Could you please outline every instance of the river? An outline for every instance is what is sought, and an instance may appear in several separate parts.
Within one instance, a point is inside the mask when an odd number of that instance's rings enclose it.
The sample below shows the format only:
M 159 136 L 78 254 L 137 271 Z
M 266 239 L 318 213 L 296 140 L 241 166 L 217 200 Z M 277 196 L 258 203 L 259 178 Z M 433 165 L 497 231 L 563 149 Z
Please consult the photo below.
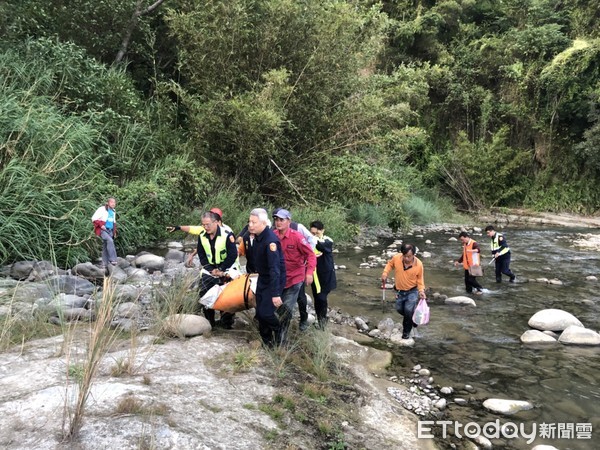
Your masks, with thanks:
M 448 417 L 461 423 L 475 422 L 481 425 L 499 419 L 501 423 L 511 422 L 524 425 L 529 434 L 535 425 L 538 431 L 535 442 L 528 444 L 525 438 L 493 440 L 496 448 L 529 449 L 538 444 L 554 445 L 558 449 L 586 450 L 598 448 L 600 435 L 600 347 L 565 346 L 559 343 L 541 346 L 523 345 L 518 338 L 528 329 L 528 320 L 538 310 L 550 308 L 564 309 L 574 315 L 588 328 L 598 331 L 600 304 L 598 293 L 600 281 L 586 281 L 586 275 L 600 275 L 600 252 L 576 247 L 572 243 L 583 233 L 599 234 L 598 230 L 567 228 L 504 228 L 503 232 L 512 250 L 512 267 L 518 282 L 510 285 L 506 276 L 501 284 L 495 283 L 493 265 L 489 265 L 481 282 L 485 289 L 483 296 L 474 296 L 476 307 L 446 305 L 439 301 L 431 301 L 431 323 L 419 328 L 415 348 L 393 348 L 394 360 L 389 374 L 407 374 L 416 363 L 430 369 L 436 385 L 451 386 L 459 391 L 455 396 L 470 399 L 468 406 L 448 405 Z M 390 242 L 381 242 L 380 246 L 360 250 L 346 249 L 335 255 L 337 264 L 347 266 L 346 270 L 338 270 L 338 289 L 330 295 L 330 306 L 351 314 L 368 318 L 372 328 L 385 316 L 401 323 L 401 316 L 393 310 L 393 291 L 386 291 L 386 305 L 383 312 L 380 284 L 381 268 L 362 269 L 358 266 L 371 255 L 381 255 Z M 451 261 L 461 255 L 461 243 L 448 241 L 453 234 L 439 231 L 404 237 L 405 242 L 415 243 L 421 252 L 431 252 L 431 257 L 423 258 L 426 285 L 436 292 L 450 296 L 467 295 L 464 289 L 463 269 L 454 267 Z M 530 401 L 535 408 L 507 418 L 488 412 L 480 406 L 486 398 L 501 398 Z M 487 236 L 472 236 L 482 244 L 484 266 L 491 259 Z M 542 278 L 558 278 L 564 285 L 524 281 Z M 477 389 L 475 393 L 459 393 L 466 383 Z M 591 439 L 585 439 L 585 424 L 592 424 Z M 543 428 L 548 431 L 545 438 L 541 438 Z

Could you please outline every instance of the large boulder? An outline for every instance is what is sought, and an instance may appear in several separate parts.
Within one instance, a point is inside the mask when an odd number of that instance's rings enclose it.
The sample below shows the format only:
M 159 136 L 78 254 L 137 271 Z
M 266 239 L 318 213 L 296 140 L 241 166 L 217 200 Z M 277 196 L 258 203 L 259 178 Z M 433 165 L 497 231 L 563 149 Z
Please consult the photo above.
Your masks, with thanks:
M 573 325 L 566 328 L 561 334 L 558 341 L 564 344 L 579 345 L 600 345 L 600 334 L 592 330 Z
M 536 312 L 529 320 L 528 325 L 532 328 L 544 331 L 546 330 L 551 331 L 563 331 L 568 327 L 573 325 L 576 326 L 583 327 L 583 324 L 573 315 L 563 310 L 557 309 L 547 309 Z
M 13 263 L 10 270 L 10 277 L 19 280 L 27 280 L 35 265 L 35 261 L 18 261 Z
M 59 275 L 47 279 L 46 282 L 53 291 L 58 294 L 59 293 L 82 295 L 91 294 L 96 290 L 96 286 L 86 279 L 80 277 L 69 275 Z
M 545 343 L 556 343 L 557 339 L 545 333 L 538 330 L 528 330 L 522 334 L 520 338 L 521 342 L 528 344 Z
M 151 280 L 150 276 L 146 270 L 132 267 L 126 269 L 127 278 L 128 282 L 137 283 L 145 283 Z
M 69 308 L 84 308 L 88 300 L 84 297 L 76 295 L 60 293 L 54 297 L 50 303 L 50 305 L 55 307 L 64 309 Z
M 149 253 L 142 253 L 138 255 L 132 262 L 135 267 L 143 269 L 152 274 L 155 271 L 163 271 L 165 264 L 165 258 Z
M 165 260 L 180 262 L 178 263 L 184 262 L 185 257 L 186 253 L 181 250 L 177 249 L 169 249 L 166 255 L 165 256 Z
M 14 288 L 11 301 L 28 303 L 33 304 L 38 298 L 51 299 L 55 294 L 47 283 L 23 283 Z
M 194 336 L 201 335 L 210 331 L 212 328 L 209 321 L 205 318 L 200 316 L 188 314 L 177 314 L 166 317 L 164 324 L 164 328 L 167 333 L 177 336 L 189 337 Z
M 445 299 L 444 302 L 446 304 L 455 305 L 459 305 L 476 306 L 476 304 L 474 300 L 468 297 L 464 296 L 458 296 L 454 297 L 450 297 Z
M 33 268 L 30 274 L 28 279 L 31 281 L 35 281 L 37 282 L 42 281 L 52 276 L 57 275 L 63 275 L 67 273 L 63 270 L 58 268 L 52 262 L 48 261 L 38 261 L 34 263 Z
M 115 299 L 115 303 L 137 302 L 141 295 L 142 289 L 132 285 L 116 285 L 111 288 L 111 292 Z
M 116 266 L 109 265 L 107 268 L 108 272 L 108 276 L 110 277 L 111 282 L 115 283 L 119 283 L 121 284 L 127 282 L 128 276 L 124 269 L 118 265 Z M 134 269 L 137 270 L 139 269 Z
M 533 405 L 529 402 L 516 400 L 502 399 L 491 398 L 484 401 L 483 406 L 488 410 L 497 413 L 507 415 L 511 415 L 521 411 L 532 409 Z
M 75 265 L 72 269 L 72 273 L 85 278 L 94 280 L 103 278 L 106 270 L 95 265 L 90 262 L 86 262 Z

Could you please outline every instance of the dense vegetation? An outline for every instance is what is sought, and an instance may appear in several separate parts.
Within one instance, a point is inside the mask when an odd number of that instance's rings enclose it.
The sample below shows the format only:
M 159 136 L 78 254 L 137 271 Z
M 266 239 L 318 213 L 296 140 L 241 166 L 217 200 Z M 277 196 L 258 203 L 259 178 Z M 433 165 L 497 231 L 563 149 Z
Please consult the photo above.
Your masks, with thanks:
M 350 236 L 356 228 L 349 223 L 385 223 L 397 228 L 413 221 L 435 220 L 454 206 L 471 210 L 493 206 L 518 206 L 592 213 L 600 206 L 600 112 L 600 74 L 599 1 L 588 0 L 397 0 L 393 1 L 341 0 L 8 0 L 0 4 L 0 252 L 1 260 L 54 255 L 65 265 L 85 258 L 99 247 L 91 233 L 90 215 L 110 194 L 118 199 L 122 251 L 136 248 L 164 236 L 164 224 L 197 220 L 197 210 L 216 204 L 224 210 L 226 222 L 239 230 L 251 206 L 286 205 L 305 222 L 320 217 L 339 239 Z

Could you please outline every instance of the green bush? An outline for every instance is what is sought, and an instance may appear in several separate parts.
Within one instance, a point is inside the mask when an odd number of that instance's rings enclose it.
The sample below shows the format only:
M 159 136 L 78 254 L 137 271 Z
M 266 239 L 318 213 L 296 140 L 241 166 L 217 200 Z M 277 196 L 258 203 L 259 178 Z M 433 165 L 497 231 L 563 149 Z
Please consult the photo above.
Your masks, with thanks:
M 174 218 L 181 217 L 206 198 L 210 185 L 212 174 L 205 169 L 198 167 L 184 157 L 174 156 L 169 156 L 155 163 L 155 168 L 148 171 L 145 175 L 136 179 L 117 191 L 114 196 L 118 197 L 119 226 L 123 235 L 117 241 L 120 249 L 130 251 L 155 242 L 160 238 L 166 236 L 165 227 L 173 222 Z

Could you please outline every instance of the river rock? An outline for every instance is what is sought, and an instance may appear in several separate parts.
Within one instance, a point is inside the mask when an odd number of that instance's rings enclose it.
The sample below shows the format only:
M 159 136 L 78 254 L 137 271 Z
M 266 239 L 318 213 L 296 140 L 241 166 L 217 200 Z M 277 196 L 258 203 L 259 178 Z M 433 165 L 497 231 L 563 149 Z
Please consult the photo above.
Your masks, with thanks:
M 104 278 L 105 270 L 95 265 L 90 262 L 85 263 L 81 263 L 74 266 L 72 270 L 73 275 L 78 275 L 88 279 L 95 279 Z
M 23 302 L 32 304 L 40 298 L 43 298 L 49 300 L 55 295 L 46 283 L 23 283 L 16 287 L 13 292 L 11 297 L 9 298 L 11 302 Z
M 441 398 L 434 403 L 434 407 L 439 410 L 441 411 L 445 409 L 447 405 L 447 400 L 443 398 Z
M 563 310 L 557 309 L 547 309 L 536 312 L 529 320 L 528 325 L 533 328 L 539 330 L 562 331 L 572 325 L 583 327 L 583 324 L 573 315 Z
M 50 288 L 56 293 L 61 293 L 81 295 L 91 294 L 96 290 L 96 286 L 89 281 L 83 278 L 71 275 L 57 275 L 59 276 L 52 277 L 46 280 L 46 282 Z
M 393 331 L 395 325 L 393 319 L 389 317 L 387 317 L 379 322 L 377 326 L 377 327 L 381 332 L 382 336 L 387 339 L 390 337 Z
M 129 282 L 142 283 L 150 281 L 150 277 L 148 273 L 144 270 L 138 268 L 130 267 L 126 269 L 127 278 Z
M 441 393 L 445 395 L 451 395 L 454 391 L 455 390 L 451 387 L 449 387 L 445 386 L 447 387 L 442 387 L 440 390 Z
M 36 282 L 42 281 L 52 276 L 57 275 L 63 275 L 67 273 L 60 269 L 53 264 L 49 261 L 38 261 L 34 263 L 32 271 L 29 275 L 28 280 Z
M 390 342 L 399 346 L 406 347 L 412 347 L 416 344 L 413 338 L 405 339 L 402 338 L 402 333 L 399 331 L 394 331 L 390 337 Z
M 565 284 L 560 280 L 555 278 L 553 279 L 548 280 L 548 284 L 555 285 L 561 285 Z
M 177 241 L 168 241 L 166 245 L 168 249 L 174 249 L 181 250 L 183 249 L 183 245 L 181 242 Z
M 522 334 L 520 338 L 521 342 L 528 344 L 533 343 L 555 343 L 558 341 L 551 336 L 545 333 L 538 330 L 528 330 Z
M 136 321 L 130 318 L 122 317 L 116 317 L 111 321 L 110 326 L 113 329 L 123 332 L 131 332 L 138 329 Z
M 588 281 L 596 281 L 599 279 L 595 276 L 591 275 L 590 276 L 586 276 L 585 280 L 586 279 Z
M 511 415 L 516 413 L 520 411 L 529 410 L 533 408 L 533 406 L 530 402 L 524 401 L 504 399 L 498 399 L 493 398 L 483 401 L 483 407 L 490 411 L 501 414 L 507 415 Z
M 358 330 L 367 332 L 368 330 L 369 332 L 369 327 L 367 323 L 360 317 L 356 316 L 354 320 L 355 322 L 355 324 Z
M 553 446 L 549 445 L 540 444 L 533 447 L 531 450 L 559 450 L 559 449 Z
M 122 303 L 117 306 L 116 312 L 117 316 L 127 318 L 132 318 L 137 317 L 140 313 L 140 309 L 139 305 L 133 302 L 125 302 L 127 303 Z
M 74 321 L 92 321 L 95 319 L 95 315 L 94 311 L 83 308 L 68 308 L 61 311 L 57 311 L 52 316 L 58 317 L 62 320 L 67 322 Z
M 600 345 L 600 334 L 592 330 L 573 325 L 566 328 L 560 336 L 558 341 L 564 344 L 585 345 Z
M 212 329 L 209 321 L 205 318 L 200 316 L 189 314 L 176 314 L 166 317 L 164 324 L 164 328 L 166 332 L 174 335 L 188 337 L 200 335 L 208 332 Z
M 375 338 L 383 338 L 382 334 L 380 330 L 376 328 L 373 329 L 368 332 L 368 334 L 369 336 Z
M 12 264 L 10 271 L 10 277 L 17 280 L 26 280 L 29 276 L 34 267 L 35 261 L 19 261 Z
M 112 287 L 110 292 L 114 295 L 116 301 L 121 303 L 134 302 L 138 300 L 141 295 L 142 290 L 136 286 L 130 285 L 117 285 Z
M 494 447 L 493 446 L 490 440 L 486 437 L 482 435 L 479 435 L 472 439 L 478 446 L 487 450 L 487 449 L 491 449 Z
M 88 300 L 84 297 L 71 294 L 66 294 L 62 293 L 55 296 L 51 301 L 50 306 L 63 309 L 68 308 L 84 308 Z
M 476 304 L 474 300 L 468 297 L 464 296 L 457 296 L 455 297 L 450 297 L 445 299 L 444 302 L 445 304 L 458 305 L 476 306 Z
M 109 275 L 111 282 L 121 284 L 126 282 L 128 278 L 127 274 L 123 268 L 118 265 L 116 266 L 109 265 L 107 269 L 108 269 Z
M 163 271 L 165 264 L 165 258 L 149 253 L 142 253 L 135 257 L 132 263 L 135 267 L 141 268 L 151 273 L 155 271 Z
M 177 249 L 169 249 L 166 255 L 165 256 L 165 260 L 169 261 L 184 262 L 185 258 L 185 254 L 186 253 L 181 250 Z

